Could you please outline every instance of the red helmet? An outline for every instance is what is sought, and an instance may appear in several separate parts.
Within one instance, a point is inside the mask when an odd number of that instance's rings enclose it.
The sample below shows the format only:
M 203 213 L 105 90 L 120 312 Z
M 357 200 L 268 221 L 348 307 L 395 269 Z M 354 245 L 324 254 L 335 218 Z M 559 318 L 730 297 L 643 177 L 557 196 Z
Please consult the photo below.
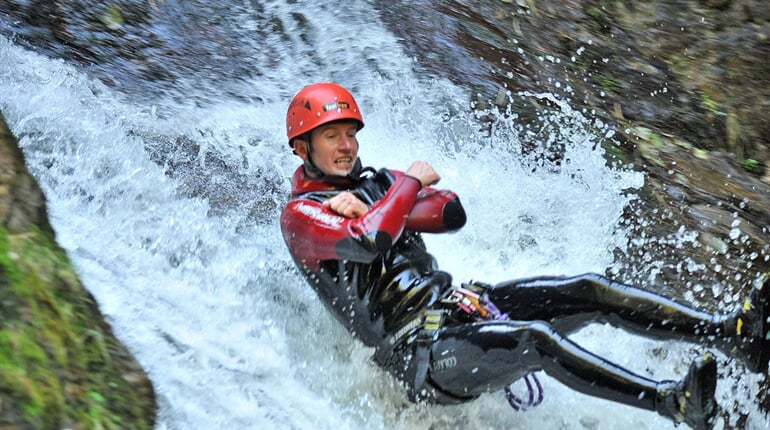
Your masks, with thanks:
M 321 125 L 338 120 L 357 120 L 359 130 L 365 126 L 358 106 L 350 92 L 340 85 L 333 83 L 317 83 L 305 87 L 297 93 L 289 104 L 286 120 L 287 135 L 290 147 L 293 147 L 293 140 Z

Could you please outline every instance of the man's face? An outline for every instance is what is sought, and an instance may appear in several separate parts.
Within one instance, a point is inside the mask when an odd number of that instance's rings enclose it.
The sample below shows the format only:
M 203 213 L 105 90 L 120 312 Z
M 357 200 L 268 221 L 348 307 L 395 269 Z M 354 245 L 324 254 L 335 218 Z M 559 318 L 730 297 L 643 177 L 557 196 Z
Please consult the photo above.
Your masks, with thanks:
M 326 174 L 344 176 L 352 172 L 357 159 L 358 145 L 356 135 L 359 124 L 355 121 L 336 121 L 316 128 L 311 132 L 312 152 L 307 154 L 307 146 L 301 145 L 303 149 L 298 149 L 298 154 L 305 160 L 310 157 L 317 168 Z

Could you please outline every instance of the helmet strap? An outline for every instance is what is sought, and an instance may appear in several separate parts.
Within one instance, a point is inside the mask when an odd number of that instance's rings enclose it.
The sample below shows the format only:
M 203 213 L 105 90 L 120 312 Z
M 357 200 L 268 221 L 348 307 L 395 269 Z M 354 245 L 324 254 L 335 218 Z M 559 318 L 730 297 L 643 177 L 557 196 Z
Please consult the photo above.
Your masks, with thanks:
M 356 159 L 354 166 L 351 172 L 345 176 L 337 175 L 330 175 L 325 173 L 316 166 L 308 156 L 308 161 L 304 162 L 303 166 L 307 175 L 320 179 L 336 179 L 345 178 L 353 180 L 355 182 L 362 180 L 361 176 L 363 172 L 373 170 L 371 167 L 363 168 L 360 158 Z
M 306 173 L 313 177 L 322 177 L 327 176 L 326 174 L 322 172 L 319 168 L 318 169 L 309 157 L 308 160 L 304 162 L 304 166 Z
M 306 173 L 311 176 L 318 177 L 323 177 L 327 175 L 318 168 L 312 160 L 312 156 L 313 150 L 312 151 L 311 133 L 307 132 L 301 138 L 306 144 L 307 156 L 304 162 L 304 166 Z

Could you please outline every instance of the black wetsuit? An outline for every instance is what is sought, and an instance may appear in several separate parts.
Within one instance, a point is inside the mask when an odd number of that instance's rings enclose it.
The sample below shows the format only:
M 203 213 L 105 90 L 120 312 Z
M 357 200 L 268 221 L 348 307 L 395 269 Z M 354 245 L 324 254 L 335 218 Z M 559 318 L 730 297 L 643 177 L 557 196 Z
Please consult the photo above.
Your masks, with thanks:
M 720 333 L 728 318 L 697 311 L 655 294 L 615 282 L 594 273 L 573 277 L 544 277 L 511 281 L 492 286 L 477 284 L 464 285 L 508 316 L 495 318 L 461 309 L 452 298 L 456 291 L 449 274 L 439 270 L 432 255 L 426 251 L 420 233 L 455 231 L 465 225 L 465 213 L 455 193 L 420 186 L 419 181 L 394 170 L 383 170 L 368 176 L 309 178 L 301 165 L 294 174 L 291 200 L 284 209 L 281 219 L 283 235 L 296 264 L 326 305 L 347 329 L 367 345 L 376 347 L 375 360 L 408 385 L 412 399 L 449 403 L 470 400 L 485 392 L 499 390 L 529 372 L 542 370 L 570 387 L 587 394 L 649 410 L 655 410 L 656 381 L 643 377 L 588 351 L 563 336 L 590 322 L 605 321 L 638 333 L 672 339 L 693 339 Z M 322 202 L 343 191 L 351 191 L 371 208 L 363 218 L 346 219 L 322 207 Z

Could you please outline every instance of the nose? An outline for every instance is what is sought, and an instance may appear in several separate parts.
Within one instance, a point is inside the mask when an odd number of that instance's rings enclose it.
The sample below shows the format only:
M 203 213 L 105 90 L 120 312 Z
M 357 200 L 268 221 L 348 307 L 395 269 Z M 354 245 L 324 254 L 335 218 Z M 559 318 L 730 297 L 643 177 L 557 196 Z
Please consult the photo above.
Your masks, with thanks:
M 345 135 L 343 135 L 341 140 L 340 141 L 339 145 L 339 149 L 346 150 L 348 150 L 352 148 L 355 144 L 355 139 Z

